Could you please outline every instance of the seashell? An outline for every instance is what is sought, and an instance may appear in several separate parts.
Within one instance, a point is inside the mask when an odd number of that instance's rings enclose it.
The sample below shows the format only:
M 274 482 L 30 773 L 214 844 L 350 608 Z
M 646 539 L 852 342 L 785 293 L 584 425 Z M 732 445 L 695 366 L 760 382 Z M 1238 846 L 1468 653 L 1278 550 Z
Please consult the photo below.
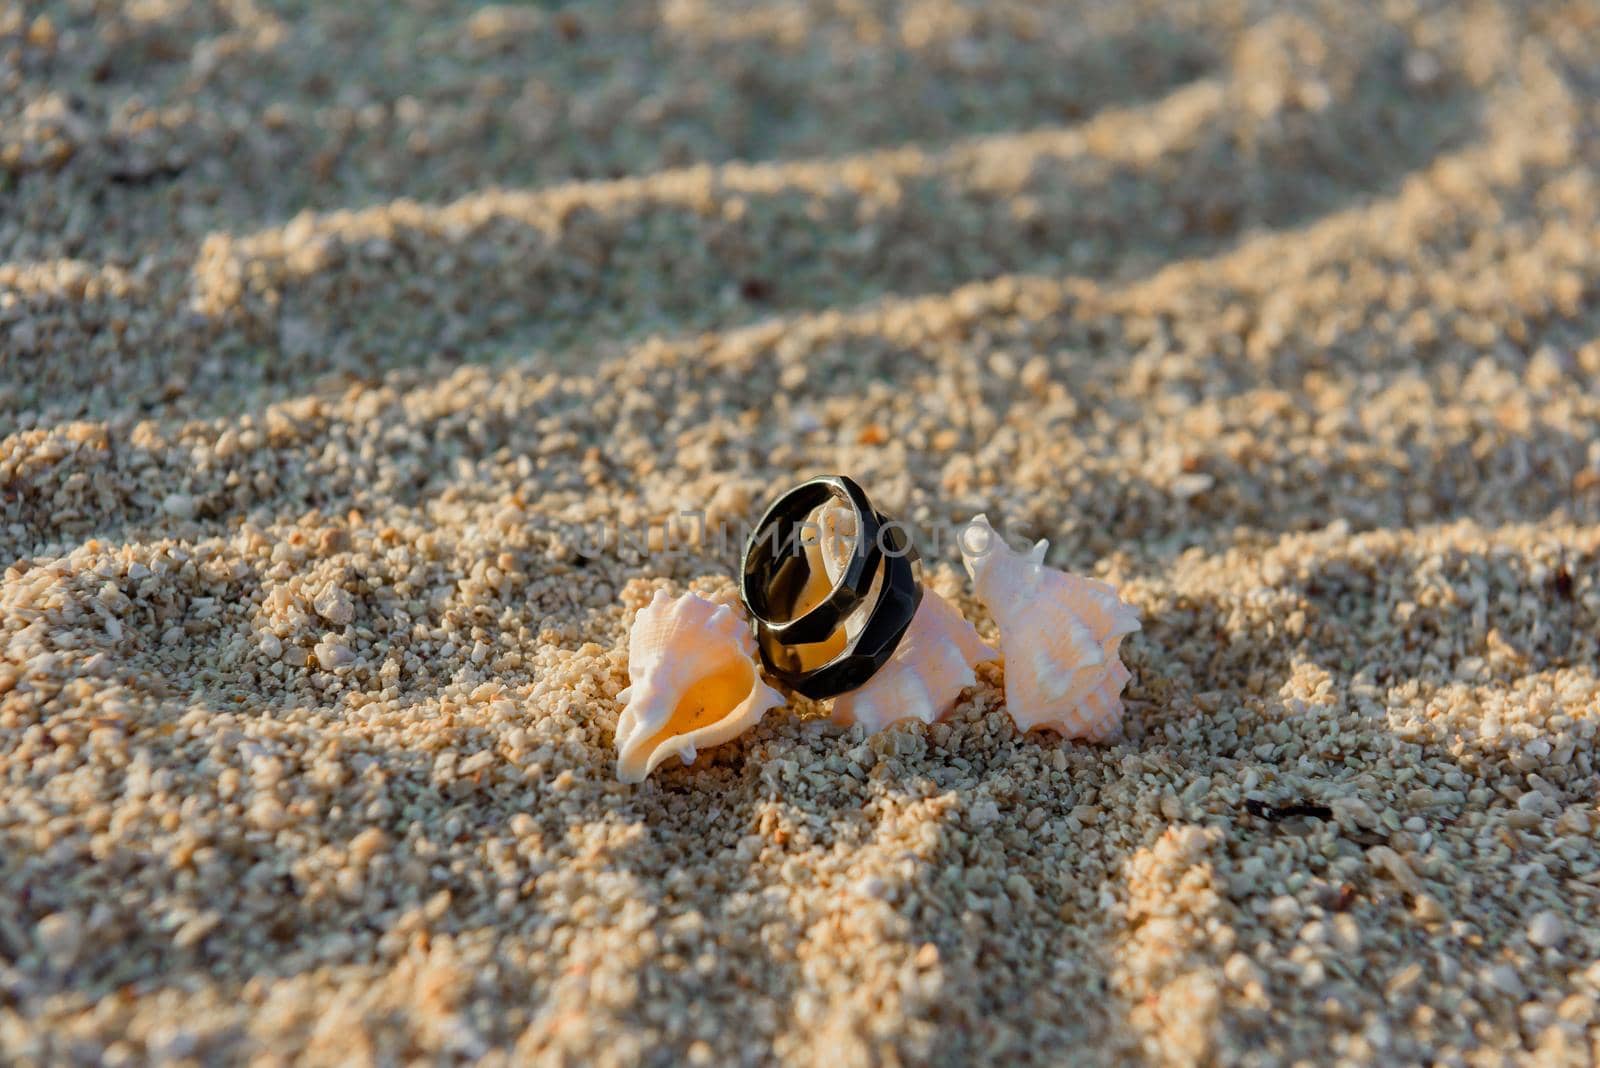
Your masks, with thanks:
M 635 617 L 629 636 L 629 686 L 617 695 L 625 704 L 616 728 L 617 774 L 622 782 L 639 783 L 668 756 L 676 755 L 686 764 L 693 761 L 699 750 L 725 742 L 754 726 L 769 709 L 785 704 L 784 696 L 761 679 L 755 655 L 756 647 L 748 626 L 732 606 L 715 604 L 690 592 L 674 599 L 661 590 Z
M 960 547 L 977 595 L 997 622 L 1005 664 L 1005 693 L 1008 710 L 1021 731 L 1041 727 L 1058 731 L 1068 738 L 1100 742 L 1120 734 L 1123 709 L 1120 694 L 1130 675 L 1118 656 L 1122 637 L 1141 628 L 1136 615 L 1108 583 L 1046 567 L 1043 562 L 1048 543 L 1042 539 L 1025 555 L 1008 547 L 982 514 L 974 518 L 961 536 Z
M 920 605 L 894 654 L 865 684 L 834 699 L 831 718 L 840 725 L 862 724 L 871 732 L 879 731 L 900 719 L 913 718 L 928 724 L 949 715 L 960 693 L 977 682 L 973 666 L 998 657 L 998 652 L 983 642 L 971 624 L 954 607 L 930 589 L 925 589 Z
M 840 725 L 861 724 L 874 733 L 901 719 L 912 718 L 932 724 L 950 713 L 961 691 L 975 684 L 974 666 L 997 657 L 998 652 L 986 644 L 958 610 L 931 590 L 925 589 L 918 610 L 891 658 L 862 686 L 834 699 L 831 718 Z M 819 536 L 813 561 L 820 562 L 830 588 L 852 555 L 856 533 L 854 513 L 842 505 L 830 504 L 818 514 Z M 866 617 L 859 613 L 845 620 L 845 632 L 851 639 Z
M 836 502 L 831 502 L 818 511 L 817 520 L 819 531 L 816 541 L 806 546 L 807 555 L 811 557 L 814 572 L 819 561 L 824 579 L 823 597 L 831 589 L 845 569 L 854 553 L 857 533 L 855 516 L 851 509 Z M 845 641 L 853 640 L 868 618 L 866 612 L 856 612 L 845 619 L 843 628 Z M 865 600 L 869 603 L 876 599 L 882 580 L 881 571 L 869 586 Z

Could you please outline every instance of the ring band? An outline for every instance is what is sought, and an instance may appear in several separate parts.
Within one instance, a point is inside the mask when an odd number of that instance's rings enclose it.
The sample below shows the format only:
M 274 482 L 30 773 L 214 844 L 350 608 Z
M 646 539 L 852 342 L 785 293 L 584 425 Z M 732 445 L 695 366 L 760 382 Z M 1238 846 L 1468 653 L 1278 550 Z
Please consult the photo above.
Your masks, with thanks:
M 795 487 L 774 502 L 760 520 L 746 546 L 741 567 L 741 596 L 755 619 L 783 644 L 805 644 L 824 641 L 866 596 L 881 557 L 878 517 L 864 491 L 855 481 L 843 475 L 817 477 Z M 832 497 L 851 507 L 858 531 L 852 556 L 827 597 L 798 617 L 780 616 L 772 602 L 774 591 L 781 596 L 799 591 L 811 573 L 799 534 L 810 513 Z
M 922 590 L 915 571 L 916 549 L 901 526 L 874 509 L 859 485 L 844 476 L 827 476 L 806 482 L 787 493 L 770 507 L 746 544 L 741 575 L 741 594 L 755 622 L 758 648 L 769 675 L 798 693 L 815 700 L 835 696 L 863 685 L 895 651 L 921 601 Z M 772 620 L 774 614 L 786 615 L 776 605 L 790 604 L 809 579 L 810 571 L 795 526 L 832 495 L 843 499 L 857 512 L 857 542 L 848 566 L 825 600 L 794 619 Z M 809 668 L 799 666 L 799 652 L 792 647 L 824 641 L 835 634 L 849 616 L 864 608 L 869 613 L 861 629 L 827 663 Z M 869 607 L 863 605 L 876 579 L 879 591 Z M 776 537 L 789 529 L 790 538 Z

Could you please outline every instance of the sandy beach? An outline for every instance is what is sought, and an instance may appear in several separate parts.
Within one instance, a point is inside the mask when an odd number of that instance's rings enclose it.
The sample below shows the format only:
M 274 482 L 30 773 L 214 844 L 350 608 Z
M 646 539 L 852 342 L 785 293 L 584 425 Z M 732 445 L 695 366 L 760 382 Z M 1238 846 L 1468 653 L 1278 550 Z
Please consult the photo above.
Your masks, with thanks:
M 1600 4 L 900 0 L 550 4 L 76 0 L 0 4 L 0 1061 L 10 1064 L 967 1065 L 1591 1064 L 1600 1056 Z M 712 539 L 591 543 L 692 511 L 713 526 L 750 521 L 784 487 L 822 472 L 850 473 L 893 515 L 946 532 L 982 511 L 1018 540 L 1049 538 L 1051 565 L 1112 582 L 1139 613 L 1124 738 L 1100 747 L 1014 729 L 993 662 L 946 722 L 864 734 L 799 698 L 742 737 L 630 787 L 616 781 L 614 742 L 632 616 L 659 589 L 734 601 L 737 548 Z M 995 638 L 949 540 L 923 555 L 923 580 Z

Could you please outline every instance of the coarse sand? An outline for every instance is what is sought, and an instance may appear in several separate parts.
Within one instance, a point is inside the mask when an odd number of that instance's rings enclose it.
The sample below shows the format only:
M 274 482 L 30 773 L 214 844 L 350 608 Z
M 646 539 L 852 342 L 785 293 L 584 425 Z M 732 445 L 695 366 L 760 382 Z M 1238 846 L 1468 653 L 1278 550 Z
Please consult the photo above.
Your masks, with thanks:
M 452 0 L 12 0 L 0 3 L 0 1060 L 7 1064 L 362 1064 L 779 1065 L 1592 1063 L 1600 1051 L 1600 14 L 1596 3 L 781 0 L 482 5 Z M 797 700 L 741 738 L 629 788 L 613 777 L 628 620 L 657 588 L 732 599 L 735 545 L 594 538 L 697 510 L 714 528 L 747 520 L 790 482 L 832 470 L 856 476 L 886 511 L 935 531 L 984 511 L 1018 538 L 1051 538 L 1050 563 L 1114 582 L 1138 611 L 1125 738 L 1099 747 L 1014 731 L 994 664 L 946 722 L 864 736 Z M 926 580 L 994 639 L 949 541 L 924 553 Z

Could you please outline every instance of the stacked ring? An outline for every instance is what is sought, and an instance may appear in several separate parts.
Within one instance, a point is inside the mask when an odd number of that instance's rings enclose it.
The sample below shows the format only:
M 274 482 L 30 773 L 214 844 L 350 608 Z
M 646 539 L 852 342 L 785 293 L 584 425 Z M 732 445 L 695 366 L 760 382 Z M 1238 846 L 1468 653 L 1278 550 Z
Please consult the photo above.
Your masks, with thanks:
M 760 653 L 770 675 L 796 692 L 815 699 L 831 697 L 861 686 L 892 656 L 920 603 L 922 592 L 915 570 L 916 552 L 901 526 L 874 509 L 863 489 L 848 476 L 836 475 L 811 479 L 785 493 L 768 508 L 745 545 L 740 578 L 741 598 L 754 620 Z M 852 509 L 856 533 L 853 553 L 826 596 L 802 610 L 798 599 L 811 580 L 811 564 L 800 535 L 810 513 L 833 498 Z M 822 664 L 809 664 L 804 647 L 823 644 L 834 654 Z M 858 631 L 838 640 L 847 620 L 862 610 L 868 614 Z

